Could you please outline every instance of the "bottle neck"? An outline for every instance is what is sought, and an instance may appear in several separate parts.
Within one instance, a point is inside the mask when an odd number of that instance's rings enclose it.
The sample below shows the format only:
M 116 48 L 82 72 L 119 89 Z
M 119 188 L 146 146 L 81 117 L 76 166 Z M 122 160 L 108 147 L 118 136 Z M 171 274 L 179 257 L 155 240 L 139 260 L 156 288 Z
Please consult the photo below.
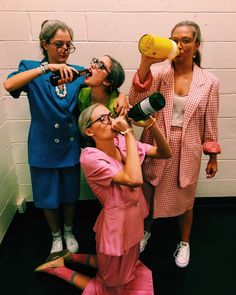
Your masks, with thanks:
M 79 77 L 82 76 L 83 76 L 87 74 L 91 72 L 87 69 L 81 69 L 83 70 L 78 70 L 78 74 L 77 72 L 74 72 L 74 75 Z

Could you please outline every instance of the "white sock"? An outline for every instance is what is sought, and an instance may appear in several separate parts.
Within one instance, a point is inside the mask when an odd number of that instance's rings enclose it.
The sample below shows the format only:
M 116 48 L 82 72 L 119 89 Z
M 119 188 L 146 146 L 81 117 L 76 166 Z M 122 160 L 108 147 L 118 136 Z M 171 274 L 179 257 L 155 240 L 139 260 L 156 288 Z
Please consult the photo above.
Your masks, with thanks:
M 68 226 L 64 225 L 64 234 L 72 234 L 72 230 L 73 226 Z
M 53 231 L 52 233 L 53 239 L 57 239 L 61 238 L 61 234 L 60 229 L 59 231 L 55 233 Z

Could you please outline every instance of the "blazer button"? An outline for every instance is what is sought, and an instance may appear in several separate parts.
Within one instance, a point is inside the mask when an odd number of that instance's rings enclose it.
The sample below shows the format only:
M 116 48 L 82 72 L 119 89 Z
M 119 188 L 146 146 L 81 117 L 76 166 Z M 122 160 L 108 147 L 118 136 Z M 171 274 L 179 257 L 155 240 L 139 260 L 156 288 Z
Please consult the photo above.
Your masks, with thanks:
M 59 139 L 57 138 L 55 138 L 54 141 L 55 143 L 59 143 Z
M 71 142 L 74 141 L 74 137 L 70 137 L 70 140 Z
M 139 206 L 141 204 L 138 202 L 137 201 L 136 206 Z
M 55 128 L 59 128 L 60 127 L 58 123 L 57 122 L 54 126 Z

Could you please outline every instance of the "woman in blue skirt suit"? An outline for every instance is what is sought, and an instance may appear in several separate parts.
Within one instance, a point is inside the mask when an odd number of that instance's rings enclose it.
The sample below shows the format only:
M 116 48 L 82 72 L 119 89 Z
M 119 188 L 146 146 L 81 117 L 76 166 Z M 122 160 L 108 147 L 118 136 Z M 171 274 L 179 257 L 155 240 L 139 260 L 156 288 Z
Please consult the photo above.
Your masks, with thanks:
M 63 250 L 63 239 L 68 250 L 73 253 L 77 252 L 78 248 L 78 244 L 72 231 L 76 202 L 78 200 L 80 187 L 80 169 L 79 165 L 80 149 L 77 122 L 78 117 L 77 110 L 77 104 L 78 90 L 80 85 L 83 81 L 85 77 L 80 77 L 73 82 L 54 87 L 50 83 L 49 79 L 53 71 L 60 71 L 61 75 L 65 82 L 70 82 L 73 76 L 73 72 L 84 68 L 82 67 L 67 64 L 67 60 L 70 54 L 74 52 L 75 48 L 72 42 L 73 38 L 73 32 L 64 22 L 57 20 L 47 20 L 42 23 L 39 38 L 44 57 L 42 61 L 23 60 L 20 62 L 18 70 L 10 74 L 4 84 L 6 90 L 15 98 L 19 98 L 22 92 L 26 92 L 29 102 L 31 117 L 31 121 L 28 140 L 28 156 L 32 181 L 33 197 L 35 206 L 39 208 L 43 208 L 45 216 L 52 233 L 53 239 L 51 253 Z M 64 222 L 63 238 L 59 227 L 59 208 L 63 210 Z

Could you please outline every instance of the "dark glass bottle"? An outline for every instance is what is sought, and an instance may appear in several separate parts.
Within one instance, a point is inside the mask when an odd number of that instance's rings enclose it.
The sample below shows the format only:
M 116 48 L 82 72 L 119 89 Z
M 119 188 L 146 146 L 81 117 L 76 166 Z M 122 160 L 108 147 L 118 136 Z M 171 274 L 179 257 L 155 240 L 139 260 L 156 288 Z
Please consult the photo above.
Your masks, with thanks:
M 52 75 L 50 77 L 50 82 L 53 86 L 57 86 L 63 84 L 64 84 L 64 82 L 61 78 L 60 72 L 58 71 L 57 71 Z M 88 69 L 82 69 L 84 70 L 79 70 L 78 73 L 77 73 L 73 71 L 73 76 L 72 81 L 68 81 L 71 82 L 72 82 L 78 78 L 87 74 L 90 73 Z
M 128 117 L 132 118 L 134 121 L 145 120 L 152 114 L 162 109 L 165 105 L 165 100 L 164 96 L 160 93 L 158 92 L 156 92 L 145 98 L 133 106 L 128 112 Z

